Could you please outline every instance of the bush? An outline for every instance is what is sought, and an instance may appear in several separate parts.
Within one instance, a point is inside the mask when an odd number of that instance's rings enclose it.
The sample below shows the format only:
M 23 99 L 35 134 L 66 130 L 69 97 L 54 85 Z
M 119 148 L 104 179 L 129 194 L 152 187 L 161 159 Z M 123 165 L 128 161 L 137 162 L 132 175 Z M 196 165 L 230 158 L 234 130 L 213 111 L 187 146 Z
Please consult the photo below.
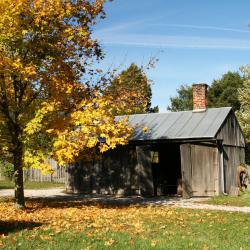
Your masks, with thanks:
M 3 175 L 7 178 L 11 180 L 12 180 L 14 173 L 14 168 L 13 164 L 12 164 L 8 162 L 0 162 L 0 167 L 2 170 Z

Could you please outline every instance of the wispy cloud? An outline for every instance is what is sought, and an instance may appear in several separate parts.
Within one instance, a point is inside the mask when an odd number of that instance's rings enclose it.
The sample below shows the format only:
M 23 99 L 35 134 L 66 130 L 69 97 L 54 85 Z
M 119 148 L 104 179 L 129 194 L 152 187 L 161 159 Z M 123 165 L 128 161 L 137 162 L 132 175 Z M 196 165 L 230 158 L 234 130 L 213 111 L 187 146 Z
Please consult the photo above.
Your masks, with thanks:
M 220 31 L 238 32 L 239 33 L 250 33 L 250 28 L 249 30 L 246 26 L 246 29 L 237 29 L 228 27 L 210 26 L 197 25 L 179 24 L 167 24 L 157 23 L 148 24 L 151 26 L 166 27 L 182 28 L 191 29 L 207 30 Z
M 246 33 L 250 34 L 250 29 L 246 25 L 245 29 L 238 29 L 229 27 L 211 26 L 201 25 L 181 24 L 174 24 L 156 23 L 152 23 L 153 19 L 145 19 L 147 20 L 143 20 L 120 23 L 116 25 L 105 28 L 98 31 L 101 32 L 107 32 L 118 31 L 122 32 L 126 30 L 128 30 L 132 28 L 139 28 L 143 24 L 144 27 L 153 27 L 151 26 L 160 27 L 165 27 L 187 29 L 205 30 L 218 31 L 224 31 L 240 33 Z
M 100 39 L 103 44 L 112 45 L 118 45 L 135 46 L 146 47 L 169 48 L 195 48 L 218 49 L 223 49 L 246 50 L 250 50 L 250 40 L 238 39 L 230 39 L 211 37 L 187 36 L 174 36 L 164 35 L 142 34 L 129 34 L 131 33 L 124 34 L 104 32 L 98 32 L 94 35 Z
M 103 32 L 101 33 L 112 32 L 123 32 L 127 30 L 131 30 L 131 28 L 139 28 L 143 25 L 144 26 L 148 26 L 146 25 L 151 24 L 154 19 L 150 18 L 146 18 L 148 19 L 142 19 L 135 21 L 122 22 L 108 27 L 97 30 L 97 32 Z
M 176 34 L 177 35 L 151 34 L 145 33 L 145 26 L 150 28 L 147 30 L 152 30 L 152 26 L 167 27 L 173 27 L 183 29 L 211 30 L 214 31 L 223 31 L 243 33 L 249 33 L 250 35 L 250 30 L 236 29 L 227 27 L 211 26 L 196 25 L 182 24 L 175 24 L 153 23 L 153 19 L 148 18 L 148 19 L 123 23 L 122 23 L 98 30 L 95 33 L 95 37 L 101 40 L 102 44 L 113 45 L 138 46 L 164 48 L 195 48 L 218 49 L 250 50 L 250 37 L 248 36 L 245 38 L 238 39 L 222 37 L 214 37 L 216 36 L 206 37 L 193 34 L 195 35 L 189 35 L 185 36 Z M 144 28 L 144 32 L 140 33 L 139 32 L 135 33 L 135 31 L 140 31 L 141 26 Z M 157 29 L 159 33 L 161 29 Z

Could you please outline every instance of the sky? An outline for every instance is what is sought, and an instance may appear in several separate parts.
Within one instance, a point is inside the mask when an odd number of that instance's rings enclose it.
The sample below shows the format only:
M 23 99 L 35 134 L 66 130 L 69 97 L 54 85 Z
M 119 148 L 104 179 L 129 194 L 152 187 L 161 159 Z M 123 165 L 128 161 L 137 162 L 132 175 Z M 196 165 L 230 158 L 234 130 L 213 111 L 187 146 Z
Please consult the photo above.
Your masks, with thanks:
M 139 65 L 146 65 L 151 58 L 155 57 L 159 60 L 153 69 L 147 71 L 147 77 L 153 81 L 152 90 L 152 106 L 158 105 L 161 112 L 166 112 L 166 108 L 170 103 L 170 97 L 176 95 L 176 89 L 183 84 L 191 85 L 195 83 L 206 83 L 210 85 L 214 79 L 219 79 L 228 71 L 238 71 L 241 66 L 250 64 L 250 29 L 248 25 L 250 21 L 250 0 L 145 0 L 116 0 L 106 3 L 105 8 L 107 17 L 95 26 L 93 36 L 99 40 L 106 55 L 101 64 L 103 68 L 115 67 L 121 70 L 125 68 L 133 62 Z

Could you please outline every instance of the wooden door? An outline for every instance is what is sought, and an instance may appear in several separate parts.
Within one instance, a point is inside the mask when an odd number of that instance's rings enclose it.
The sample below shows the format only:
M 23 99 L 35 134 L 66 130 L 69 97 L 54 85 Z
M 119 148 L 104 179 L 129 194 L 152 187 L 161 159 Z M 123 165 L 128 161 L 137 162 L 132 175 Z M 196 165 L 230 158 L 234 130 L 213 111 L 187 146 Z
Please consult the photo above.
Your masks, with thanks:
M 193 196 L 212 196 L 218 193 L 218 167 L 219 163 L 218 158 L 218 148 L 214 147 L 199 145 L 191 145 L 191 153 L 192 171 L 191 176 L 192 174 L 192 186 Z
M 181 161 L 182 173 L 183 193 L 183 197 L 186 198 L 194 196 L 212 196 L 218 194 L 219 188 L 219 178 L 218 180 L 219 172 L 219 153 L 217 147 L 212 146 L 208 145 L 196 144 L 183 144 L 180 146 L 181 152 Z

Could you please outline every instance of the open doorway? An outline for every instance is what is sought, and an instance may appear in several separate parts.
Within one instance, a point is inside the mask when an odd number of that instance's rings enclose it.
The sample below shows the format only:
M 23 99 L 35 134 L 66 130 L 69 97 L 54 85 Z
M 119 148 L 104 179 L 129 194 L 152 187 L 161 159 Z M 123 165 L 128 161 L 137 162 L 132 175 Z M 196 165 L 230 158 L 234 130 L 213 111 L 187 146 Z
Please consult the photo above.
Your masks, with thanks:
M 152 170 L 154 189 L 154 196 L 165 195 L 182 195 L 182 190 L 181 186 L 182 186 L 181 168 L 180 149 L 180 145 L 177 143 L 165 143 L 161 144 L 153 145 L 151 149 L 151 154 Z

